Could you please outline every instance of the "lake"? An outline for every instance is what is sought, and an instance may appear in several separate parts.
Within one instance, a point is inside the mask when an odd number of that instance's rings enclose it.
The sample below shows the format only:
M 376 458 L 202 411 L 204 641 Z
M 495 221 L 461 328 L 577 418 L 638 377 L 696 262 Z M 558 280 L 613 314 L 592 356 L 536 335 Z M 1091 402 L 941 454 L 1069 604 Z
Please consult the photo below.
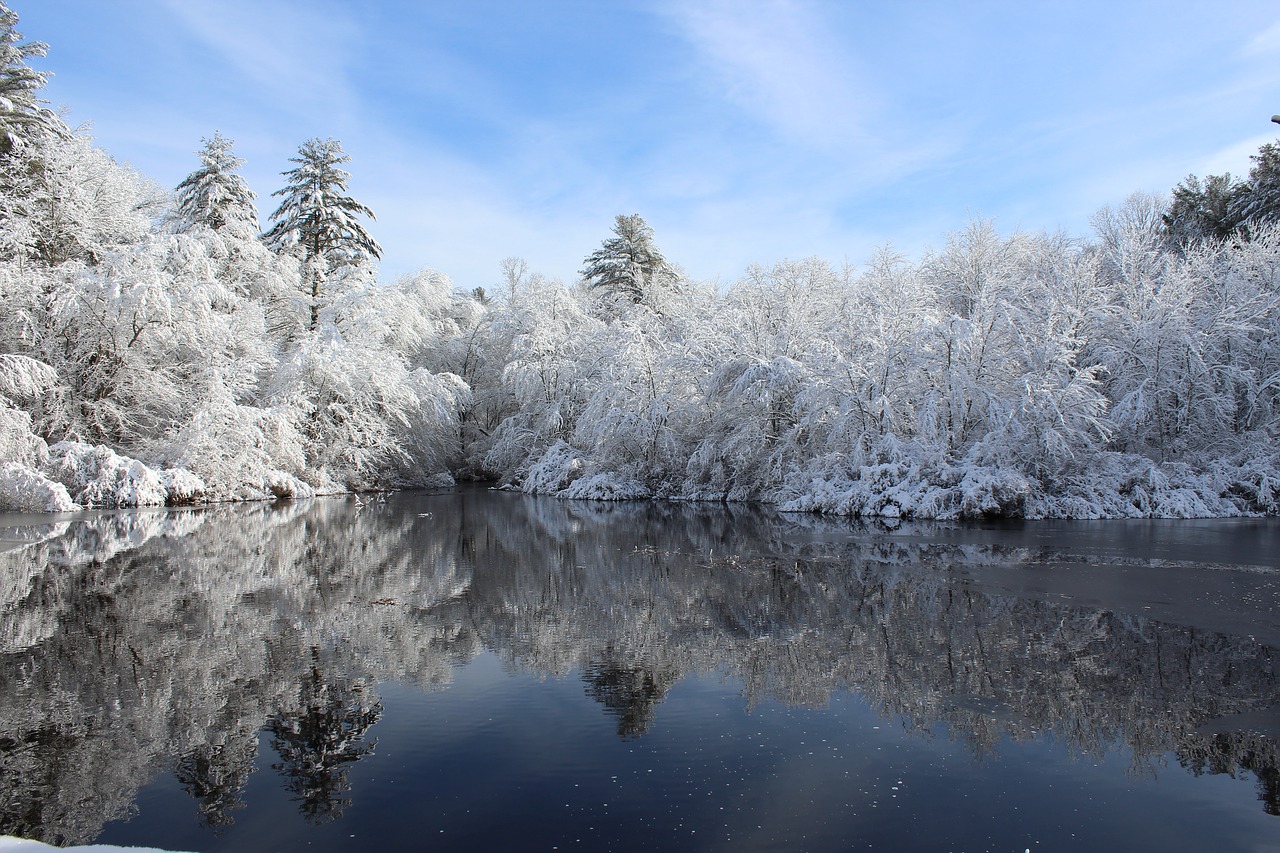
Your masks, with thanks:
M 465 487 L 451 493 L 52 516 L 0 516 L 0 832 L 62 845 L 94 842 L 185 850 L 1064 850 L 1275 849 L 1280 840 L 1280 520 L 857 524 L 740 505 L 566 502 Z

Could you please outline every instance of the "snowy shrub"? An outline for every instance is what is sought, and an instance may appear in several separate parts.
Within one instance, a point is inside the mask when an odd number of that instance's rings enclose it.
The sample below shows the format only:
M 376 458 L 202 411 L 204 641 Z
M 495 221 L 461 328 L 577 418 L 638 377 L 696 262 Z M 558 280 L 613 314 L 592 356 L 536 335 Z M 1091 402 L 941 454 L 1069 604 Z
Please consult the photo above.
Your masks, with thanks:
M 958 493 L 957 515 L 964 518 L 1001 517 L 1022 517 L 1025 513 L 1025 504 L 1033 485 L 1015 470 L 965 465 L 962 469 L 962 475 L 954 488 Z
M 581 477 L 574 480 L 564 489 L 557 493 L 558 497 L 576 499 L 610 501 L 636 500 L 653 497 L 652 492 L 642 484 L 610 473 L 602 473 Z
M 305 465 L 302 440 L 287 410 L 265 409 L 238 404 L 225 391 L 203 404 L 171 437 L 157 445 L 154 452 L 172 465 L 188 468 L 202 479 L 209 500 L 258 500 L 272 497 L 280 486 L 303 472 Z M 286 489 L 292 495 L 294 488 Z
M 187 505 L 201 503 L 207 501 L 206 486 L 203 480 L 190 470 L 178 468 L 176 469 L 164 469 L 158 472 L 162 484 L 165 490 L 165 504 L 170 506 Z
M 1197 474 L 1190 466 L 1179 463 L 1167 463 L 1160 465 L 1144 457 L 1129 457 L 1132 466 L 1118 489 L 1119 495 L 1130 503 L 1138 517 L 1183 518 L 1234 515 L 1232 508 L 1221 501 L 1212 479 Z
M 522 484 L 523 491 L 538 494 L 557 494 L 566 489 L 586 472 L 587 462 L 579 451 L 562 441 L 557 441 L 541 455 L 530 468 Z
M 11 511 L 38 512 L 50 512 L 71 511 L 81 508 L 72 499 L 66 487 L 16 462 L 5 461 L 0 463 L 0 509 Z
M 440 472 L 423 478 L 419 484 L 419 487 L 428 491 L 442 491 L 451 489 L 457 485 L 457 482 L 453 476 L 446 472 Z
M 103 445 L 94 446 L 82 442 L 62 441 L 50 447 L 47 468 L 51 475 L 71 493 L 76 503 L 94 507 L 126 507 L 163 506 L 169 493 L 161 476 L 138 460 L 123 457 Z
M 1224 459 L 1215 465 L 1219 480 L 1227 484 L 1225 491 L 1228 497 L 1238 504 L 1242 512 L 1274 515 L 1280 512 L 1280 455 L 1272 452 L 1250 455 L 1236 465 Z

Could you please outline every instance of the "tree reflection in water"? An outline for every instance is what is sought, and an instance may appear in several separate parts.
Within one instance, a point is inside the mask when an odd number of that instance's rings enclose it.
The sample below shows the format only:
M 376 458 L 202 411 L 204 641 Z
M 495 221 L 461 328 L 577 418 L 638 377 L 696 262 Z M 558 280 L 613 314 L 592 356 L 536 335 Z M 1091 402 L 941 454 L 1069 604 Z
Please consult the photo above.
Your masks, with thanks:
M 350 769 L 373 750 L 382 707 L 375 686 L 392 680 L 440 690 L 455 668 L 490 650 L 510 668 L 554 676 L 577 675 L 627 740 L 661 725 L 661 704 L 671 687 L 690 674 L 716 673 L 741 684 L 745 704 L 823 705 L 835 692 L 856 691 L 881 713 L 922 732 L 944 727 L 977 756 L 994 754 L 1002 739 L 1027 740 L 1049 734 L 1085 756 L 1127 746 L 1137 774 L 1148 774 L 1170 752 L 1191 774 L 1253 774 L 1267 812 L 1278 812 L 1276 741 L 1252 731 L 1198 730 L 1216 717 L 1268 709 L 1280 700 L 1271 647 L 1257 640 L 1115 610 L 1058 603 L 1046 595 L 1005 593 L 981 580 L 984 573 L 1068 562 L 1079 557 L 1000 538 L 954 537 L 944 525 L 907 527 L 893 535 L 743 506 L 573 503 L 464 489 L 458 496 L 401 496 L 360 506 L 342 499 L 171 512 L 104 513 L 20 529 L 34 545 L 0 554 L 0 831 L 62 844 L 93 840 L 106 822 L 130 815 L 138 787 L 169 771 L 194 800 L 198 819 L 213 830 L 231 824 L 257 760 L 257 733 L 264 730 L 280 760 L 273 764 L 309 821 L 336 821 L 352 801 Z M 1254 571 L 1248 583 L 1273 593 L 1274 572 Z
M 653 719 L 655 708 L 662 701 L 670 687 L 679 680 L 681 674 L 673 669 L 656 672 L 644 666 L 625 664 L 612 659 L 611 650 L 606 649 L 606 660 L 584 664 L 582 677 L 588 696 L 602 704 L 608 714 L 616 719 L 618 735 L 625 740 L 639 737 L 646 732 Z
M 234 823 L 233 812 L 244 807 L 243 790 L 255 768 L 258 740 L 251 733 L 249 737 L 242 737 L 216 745 L 202 744 L 177 758 L 174 774 L 185 791 L 196 801 L 201 825 L 217 831 Z
M 373 752 L 377 742 L 364 742 L 364 734 L 381 716 L 382 708 L 365 685 L 341 677 L 331 678 L 321 671 L 319 648 L 312 647 L 313 666 L 302 684 L 297 710 L 274 715 L 265 726 L 271 737 L 271 744 L 282 760 L 272 767 L 283 774 L 301 812 L 310 822 L 321 824 L 338 820 L 351 801 L 341 796 L 351 789 L 346 774 L 348 765 Z

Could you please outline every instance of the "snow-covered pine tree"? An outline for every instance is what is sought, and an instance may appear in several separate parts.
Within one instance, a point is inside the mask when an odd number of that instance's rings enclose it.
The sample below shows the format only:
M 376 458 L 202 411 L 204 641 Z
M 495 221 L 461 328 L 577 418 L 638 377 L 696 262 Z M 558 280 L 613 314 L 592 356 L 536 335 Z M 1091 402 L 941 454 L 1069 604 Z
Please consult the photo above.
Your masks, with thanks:
M 181 231 L 201 224 L 215 231 L 228 226 L 237 226 L 254 234 L 259 230 L 258 215 L 254 202 L 256 197 L 238 171 L 246 161 L 233 153 L 233 142 L 216 132 L 212 138 L 203 140 L 204 146 L 198 154 L 202 165 L 179 183 L 176 189 L 176 211 Z
M 300 147 L 298 157 L 289 159 L 298 166 L 283 173 L 287 180 L 286 186 L 272 194 L 283 198 L 281 204 L 271 216 L 272 226 L 263 236 L 265 243 L 278 251 L 299 251 L 305 266 L 311 301 L 310 329 L 316 330 L 319 320 L 321 288 L 326 278 L 340 267 L 356 264 L 365 259 L 381 257 L 381 248 L 360 222 L 360 215 L 377 220 L 371 209 L 347 195 L 350 173 L 338 167 L 350 160 L 337 140 L 313 138 Z
M 34 71 L 27 63 L 28 58 L 45 56 L 48 46 L 41 42 L 21 42 L 22 36 L 17 30 L 18 15 L 0 1 L 0 157 L 22 147 L 33 138 L 45 135 L 66 136 L 70 134 L 64 122 L 52 111 L 47 108 L 38 94 L 45 84 L 49 72 Z
M 1181 246 L 1211 239 L 1221 241 L 1230 238 L 1240 224 L 1238 205 L 1245 186 L 1229 173 L 1210 175 L 1202 181 L 1192 173 L 1173 189 L 1171 202 L 1167 211 L 1161 215 L 1167 236 L 1175 244 Z
M 679 276 L 673 266 L 667 262 L 654 243 L 654 231 L 639 214 L 617 216 L 613 228 L 614 237 L 606 239 L 599 248 L 584 260 L 585 267 L 580 271 L 583 281 L 589 289 L 601 291 L 609 297 L 638 304 L 650 301 L 655 288 L 670 285 Z
M 1266 223 L 1280 221 L 1280 142 L 1263 144 L 1256 155 L 1252 155 L 1253 164 L 1243 190 L 1237 194 L 1232 211 L 1239 221 L 1250 226 L 1257 226 Z

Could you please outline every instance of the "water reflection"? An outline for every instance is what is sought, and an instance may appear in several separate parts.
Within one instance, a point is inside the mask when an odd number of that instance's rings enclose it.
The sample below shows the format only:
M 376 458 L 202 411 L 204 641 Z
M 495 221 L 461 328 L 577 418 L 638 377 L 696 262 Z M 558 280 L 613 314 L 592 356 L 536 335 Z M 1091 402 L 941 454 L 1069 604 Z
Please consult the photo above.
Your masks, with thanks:
M 304 817 L 311 822 L 321 824 L 339 819 L 350 801 L 342 795 L 351 789 L 346 777 L 347 765 L 371 753 L 376 743 L 364 741 L 365 732 L 381 717 L 382 705 L 372 698 L 370 687 L 358 681 L 353 682 L 340 674 L 329 675 L 321 670 L 320 649 L 312 647 L 313 664 L 300 689 L 296 709 L 274 715 L 265 726 L 271 737 L 271 746 L 282 759 L 272 767 L 282 774 Z
M 1156 596 L 1133 612 L 1079 603 L 1042 587 L 1078 571 L 1160 570 L 1167 577 L 1210 573 L 1207 598 L 1247 578 L 1259 614 L 1277 600 L 1275 570 L 1246 557 L 1247 571 L 1150 559 L 1085 544 L 1028 538 L 1028 527 L 1000 533 L 923 525 L 887 534 L 742 507 L 637 504 L 593 505 L 466 490 L 456 496 L 401 496 L 360 506 L 346 500 L 164 512 L 106 513 L 72 521 L 21 520 L 2 537 L 33 543 L 0 553 L 0 832 L 62 844 L 92 841 L 106 822 L 130 815 L 138 787 L 170 771 L 195 802 L 202 823 L 215 830 L 233 823 L 258 756 L 260 730 L 279 759 L 269 765 L 309 821 L 338 820 L 354 798 L 348 770 L 376 748 L 380 682 L 400 681 L 440 690 L 456 668 L 488 649 L 514 670 L 577 678 L 626 740 L 661 725 L 661 701 L 688 674 L 718 672 L 740 682 L 748 706 L 766 699 L 820 707 L 834 692 L 856 690 L 880 710 L 927 735 L 943 724 L 980 759 L 995 753 L 1002 739 L 1027 740 L 1049 733 L 1083 755 L 1100 755 L 1118 743 L 1131 749 L 1135 773 L 1146 774 L 1170 752 L 1193 775 L 1250 772 L 1266 812 L 1280 814 L 1280 757 L 1265 728 L 1280 697 L 1273 660 L 1274 624 L 1242 620 L 1237 631 L 1219 631 L 1222 610 L 1180 609 Z M 1141 607 L 1161 607 L 1162 620 L 1141 615 Z

